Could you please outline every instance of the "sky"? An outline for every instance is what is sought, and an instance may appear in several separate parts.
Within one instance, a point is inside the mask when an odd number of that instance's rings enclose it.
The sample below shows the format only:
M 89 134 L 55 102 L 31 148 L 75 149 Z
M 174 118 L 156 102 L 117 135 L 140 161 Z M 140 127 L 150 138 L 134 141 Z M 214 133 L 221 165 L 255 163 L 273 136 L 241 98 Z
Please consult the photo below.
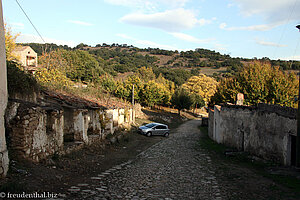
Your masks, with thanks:
M 295 60 L 300 60 L 300 32 L 295 26 L 300 24 L 300 0 L 88 0 L 84 1 L 74 0 L 17 0 L 46 42 L 67 45 L 73 47 L 81 43 L 93 46 L 104 43 L 109 44 L 115 43 L 132 45 L 141 48 L 155 48 L 184 51 L 200 48 L 212 50 L 235 57 L 252 58 L 268 57 L 272 59 Z M 4 19 L 14 33 L 20 33 L 17 42 L 33 42 L 44 43 L 41 39 L 20 8 L 15 0 L 2 0 Z

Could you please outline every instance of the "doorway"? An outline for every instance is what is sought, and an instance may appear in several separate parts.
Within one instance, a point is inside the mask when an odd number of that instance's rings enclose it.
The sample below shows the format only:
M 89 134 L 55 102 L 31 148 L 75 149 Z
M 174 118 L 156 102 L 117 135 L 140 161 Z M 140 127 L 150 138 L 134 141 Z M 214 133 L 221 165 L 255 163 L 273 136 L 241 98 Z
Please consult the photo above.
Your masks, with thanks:
M 291 165 L 294 166 L 296 165 L 296 141 L 297 137 L 293 135 L 290 135 L 291 147 Z

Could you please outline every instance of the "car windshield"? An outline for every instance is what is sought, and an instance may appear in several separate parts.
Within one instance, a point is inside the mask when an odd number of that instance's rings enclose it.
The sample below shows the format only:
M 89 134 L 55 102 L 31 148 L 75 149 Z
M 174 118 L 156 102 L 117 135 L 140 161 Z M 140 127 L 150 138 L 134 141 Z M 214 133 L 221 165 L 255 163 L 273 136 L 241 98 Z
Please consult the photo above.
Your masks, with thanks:
M 150 128 L 151 128 L 155 126 L 157 124 L 151 123 L 144 126 Z

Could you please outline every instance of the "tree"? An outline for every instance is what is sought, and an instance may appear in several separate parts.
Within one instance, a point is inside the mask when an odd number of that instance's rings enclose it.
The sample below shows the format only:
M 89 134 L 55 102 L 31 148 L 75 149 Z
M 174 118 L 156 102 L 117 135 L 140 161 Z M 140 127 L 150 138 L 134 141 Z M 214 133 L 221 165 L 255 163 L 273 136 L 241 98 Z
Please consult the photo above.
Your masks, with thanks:
M 158 78 L 155 81 L 159 84 L 162 89 L 163 97 L 163 99 L 161 103 L 163 105 L 169 105 L 170 103 L 171 98 L 173 93 L 174 93 L 175 89 L 175 85 L 174 82 L 171 81 L 164 78 L 162 74 L 159 74 Z
M 41 67 L 36 75 L 41 83 L 47 84 L 53 81 L 54 85 L 66 87 L 73 84 L 72 81 L 80 81 L 91 82 L 96 83 L 102 80 L 102 82 L 108 79 L 108 77 L 104 77 L 100 80 L 100 76 L 104 74 L 104 72 L 102 68 L 94 57 L 94 56 L 85 51 L 77 50 L 73 50 L 57 49 L 48 53 L 45 52 L 43 55 L 39 56 L 39 65 Z M 107 84 L 114 84 L 106 81 L 106 85 L 108 88 Z M 112 88 L 112 85 L 108 86 Z M 114 90 L 114 88 L 111 89 Z
M 132 96 L 133 84 L 134 86 L 134 99 L 137 101 L 139 101 L 140 97 L 140 95 L 139 95 L 142 88 L 143 88 L 143 84 L 141 80 L 138 76 L 134 75 L 130 76 L 124 81 L 124 86 L 129 92 L 130 90 L 130 93 L 128 97 L 128 100 L 132 100 Z
M 154 67 L 153 70 L 157 77 L 160 73 L 161 74 L 167 79 L 174 82 L 176 86 L 177 85 L 179 86 L 181 85 L 189 78 L 192 76 L 191 71 L 183 69 L 172 69 L 164 67 Z
M 35 73 L 35 77 L 41 85 L 54 88 L 59 89 L 69 88 L 75 84 L 69 79 L 69 77 L 68 79 L 64 73 L 56 68 L 47 69 L 45 68 L 41 68 Z
M 40 88 L 38 82 L 37 82 L 35 77 L 33 77 L 31 73 L 26 73 L 21 66 L 17 63 L 13 61 L 7 61 L 7 83 L 9 96 L 10 95 L 17 93 L 32 95 L 32 92 L 38 92 Z
M 123 83 L 121 82 L 117 82 L 117 86 L 115 91 L 114 92 L 116 96 L 122 99 L 128 99 L 129 94 L 130 96 L 130 91 L 129 91 L 125 88 Z
M 66 60 L 63 56 L 63 52 L 59 50 L 55 50 L 48 53 L 46 52 L 41 55 L 38 60 L 39 61 L 39 65 L 43 68 L 50 69 L 56 69 L 65 73 L 67 72 L 65 71 L 69 68 Z
M 208 77 L 203 74 L 200 75 L 191 77 L 186 83 L 184 83 L 182 87 L 186 89 L 188 91 L 193 94 L 196 94 L 202 97 L 205 102 L 207 102 L 210 100 L 211 96 L 213 96 L 216 91 L 217 85 L 218 84 L 216 80 L 214 78 Z
M 99 81 L 99 77 L 105 73 L 97 60 L 96 60 L 94 56 L 90 54 L 86 51 L 78 50 L 73 51 L 61 49 L 56 50 L 51 52 L 40 57 L 39 61 L 46 69 L 53 68 L 60 68 L 59 70 L 64 72 L 68 78 L 74 81 L 79 81 L 92 82 Z
M 162 87 L 160 87 L 160 85 L 153 80 L 144 84 L 144 86 L 141 92 L 141 98 L 142 102 L 148 106 L 152 107 L 153 106 L 158 104 L 162 102 L 163 98 L 163 94 Z
M 188 92 L 188 91 L 181 87 L 182 88 L 178 88 L 172 96 L 171 101 L 172 105 L 174 105 L 177 110 L 178 108 L 178 113 L 180 116 L 180 111 L 183 109 L 191 109 L 189 108 L 193 105 L 193 101 L 192 98 Z
M 16 44 L 16 40 L 19 35 L 20 34 L 13 35 L 9 26 L 5 23 L 4 22 L 5 39 L 6 56 L 6 60 L 9 61 L 17 61 L 19 60 L 18 56 L 14 55 L 13 51 L 19 46 Z
M 88 47 L 88 45 L 83 43 L 78 44 L 75 48 L 76 49 L 83 49 L 84 47 Z
M 294 99 L 298 92 L 298 82 L 295 74 L 291 72 L 289 73 L 281 71 L 278 67 L 273 67 L 267 63 L 263 63 L 256 61 L 246 66 L 234 77 L 222 80 L 218 87 L 217 86 L 217 91 L 213 97 L 211 103 L 214 104 L 218 103 L 227 102 L 236 103 L 236 95 L 239 93 L 243 93 L 245 97 L 245 104 L 251 105 L 262 102 L 262 103 L 266 103 L 277 104 L 286 106 L 297 107 L 297 104 Z
M 115 91 L 117 87 L 117 85 L 113 78 L 111 78 L 113 77 L 107 74 L 106 74 L 102 76 L 101 76 L 100 80 L 100 84 L 107 92 L 111 94 L 111 93 Z
M 193 106 L 193 111 L 195 114 L 195 110 L 198 108 L 202 108 L 201 107 L 205 106 L 205 102 L 203 98 L 198 94 L 193 93 L 192 95 L 191 93 L 192 103 L 193 101 L 192 108 Z
M 154 75 L 153 71 L 151 67 L 146 67 L 142 66 L 144 67 L 139 68 L 137 72 L 138 72 L 138 74 L 139 78 L 145 82 L 147 82 L 147 81 L 155 79 L 155 73 Z

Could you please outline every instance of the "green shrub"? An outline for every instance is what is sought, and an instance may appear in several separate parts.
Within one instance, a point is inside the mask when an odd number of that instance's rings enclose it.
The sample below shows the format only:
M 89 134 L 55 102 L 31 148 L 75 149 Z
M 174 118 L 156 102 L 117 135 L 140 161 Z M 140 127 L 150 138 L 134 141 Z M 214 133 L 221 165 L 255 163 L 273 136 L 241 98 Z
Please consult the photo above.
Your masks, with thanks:
M 7 76 L 8 92 L 9 94 L 20 93 L 25 93 L 29 94 L 35 91 L 39 91 L 39 86 L 36 80 L 32 75 L 32 74 L 25 72 L 21 66 L 15 62 L 11 61 L 7 61 Z

